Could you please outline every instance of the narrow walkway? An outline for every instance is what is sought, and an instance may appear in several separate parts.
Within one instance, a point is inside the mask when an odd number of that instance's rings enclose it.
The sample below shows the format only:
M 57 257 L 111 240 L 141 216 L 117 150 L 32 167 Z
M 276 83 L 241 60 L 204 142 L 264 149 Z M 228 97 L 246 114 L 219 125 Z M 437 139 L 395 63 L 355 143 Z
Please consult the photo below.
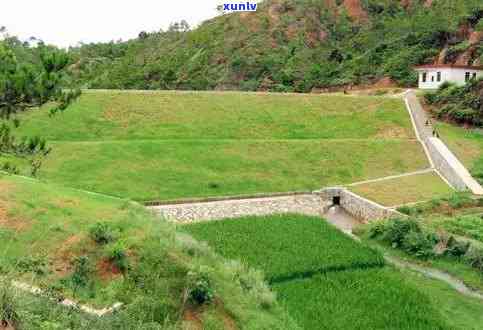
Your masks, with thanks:
M 464 190 L 469 189 L 474 195 L 483 195 L 483 187 L 475 180 L 474 180 L 469 172 L 465 167 L 449 149 L 438 136 L 434 136 L 435 131 L 428 116 L 422 107 L 414 91 L 408 90 L 405 94 L 404 98 L 416 132 L 417 138 L 422 141 L 423 147 L 431 163 L 431 166 L 435 168 L 440 176 L 451 186 L 460 190 Z
M 430 168 L 426 169 L 402 174 L 389 176 L 380 178 L 362 181 L 353 183 L 344 186 L 349 187 L 365 184 L 372 183 L 389 180 L 394 179 L 411 176 L 420 174 L 424 174 L 428 173 L 435 172 L 435 168 Z

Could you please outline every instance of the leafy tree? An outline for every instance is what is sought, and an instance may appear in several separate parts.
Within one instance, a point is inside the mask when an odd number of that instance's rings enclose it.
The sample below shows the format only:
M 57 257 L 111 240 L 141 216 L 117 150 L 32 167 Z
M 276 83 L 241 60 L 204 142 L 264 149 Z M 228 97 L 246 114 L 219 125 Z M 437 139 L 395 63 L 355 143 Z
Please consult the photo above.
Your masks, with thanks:
M 35 47 L 31 47 L 27 44 L 20 43 L 16 38 L 7 37 L 0 42 L 0 117 L 1 121 L 0 130 L 0 157 L 11 156 L 27 158 L 31 157 L 32 175 L 37 172 L 41 164 L 41 159 L 35 156 L 46 156 L 50 150 L 46 146 L 46 142 L 39 137 L 25 138 L 19 141 L 15 137 L 12 131 L 20 125 L 16 114 L 39 107 L 49 102 L 54 102 L 51 111 L 52 116 L 58 111 L 62 111 L 80 94 L 80 90 L 64 91 L 61 86 L 62 80 L 62 72 L 69 62 L 69 57 L 65 52 L 47 46 L 42 43 Z M 12 169 L 12 166 L 3 165 L 3 169 Z

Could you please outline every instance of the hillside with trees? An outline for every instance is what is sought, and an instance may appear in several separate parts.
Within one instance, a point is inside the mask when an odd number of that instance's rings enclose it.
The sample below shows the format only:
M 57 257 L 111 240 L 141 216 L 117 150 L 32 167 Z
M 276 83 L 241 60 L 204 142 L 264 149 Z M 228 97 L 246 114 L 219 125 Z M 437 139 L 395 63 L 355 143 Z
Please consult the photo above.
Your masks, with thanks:
M 442 0 L 438 1 L 420 0 L 267 0 L 260 3 L 258 12 L 222 14 L 192 29 L 184 22 L 174 24 L 166 31 L 140 33 L 137 39 L 107 43 L 87 44 L 71 49 L 70 84 L 87 88 L 128 89 L 247 90 L 308 92 L 313 90 L 356 85 L 395 85 L 410 86 L 416 84 L 416 73 L 410 68 L 416 64 L 431 63 L 481 64 L 483 60 L 483 3 L 479 0 Z

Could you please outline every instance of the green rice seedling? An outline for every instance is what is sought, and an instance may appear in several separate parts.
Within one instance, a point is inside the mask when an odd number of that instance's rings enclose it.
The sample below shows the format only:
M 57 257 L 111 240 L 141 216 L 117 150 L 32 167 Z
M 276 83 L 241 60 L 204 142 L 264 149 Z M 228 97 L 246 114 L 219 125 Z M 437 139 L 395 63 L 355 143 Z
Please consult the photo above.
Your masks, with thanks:
M 367 268 L 384 265 L 384 261 L 379 253 L 353 240 L 326 222 L 322 218 L 290 214 L 261 217 L 250 217 L 189 225 L 182 228 L 201 241 L 206 241 L 218 253 L 230 259 L 235 259 L 247 265 L 262 270 L 270 281 L 277 281 L 285 278 L 309 276 L 314 273 L 341 269 L 360 268 Z
M 420 330 L 449 329 L 440 319 L 438 312 L 432 308 L 428 298 L 411 285 L 407 283 L 402 275 L 393 269 L 388 267 L 381 269 L 354 270 L 326 273 L 307 279 L 301 279 L 274 284 L 274 289 L 278 294 L 279 298 L 295 319 L 304 329 L 309 330 L 329 329 L 333 330 L 360 329 L 403 329 Z

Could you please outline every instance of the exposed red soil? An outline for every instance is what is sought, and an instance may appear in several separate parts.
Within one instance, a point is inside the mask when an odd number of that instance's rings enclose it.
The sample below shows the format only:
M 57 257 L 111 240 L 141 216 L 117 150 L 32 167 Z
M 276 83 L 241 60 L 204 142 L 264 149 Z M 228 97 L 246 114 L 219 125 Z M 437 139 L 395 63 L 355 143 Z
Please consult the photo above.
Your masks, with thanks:
M 0 200 L 0 227 L 2 227 L 13 230 L 18 232 L 23 231 L 27 229 L 31 226 L 31 221 L 23 219 L 18 218 L 14 218 L 8 215 L 8 204 L 5 202 Z
M 360 0 L 344 0 L 343 4 L 346 9 L 349 16 L 353 19 L 358 22 L 363 22 L 367 21 L 368 17 L 367 13 L 363 8 Z
M 5 321 L 0 321 L 0 330 L 14 330 L 17 329 Z
M 406 9 L 410 7 L 412 3 L 412 1 L 410 0 L 401 0 L 401 6 Z
M 221 316 L 222 319 L 224 324 L 224 329 L 229 330 L 238 330 L 238 328 L 233 318 L 226 310 L 222 301 L 218 299 L 215 301 L 217 313 Z
M 188 322 L 190 327 L 187 329 L 199 330 L 203 330 L 203 324 L 199 315 L 199 312 L 189 307 L 183 313 L 183 321 Z
M 112 280 L 120 276 L 121 276 L 122 272 L 119 269 L 112 261 L 107 258 L 103 258 L 97 263 L 96 267 L 97 273 L 100 279 L 107 282 L 108 281 Z
M 75 256 L 71 249 L 82 241 L 82 235 L 73 235 L 66 240 L 60 244 L 59 249 L 56 254 L 52 262 L 52 267 L 54 272 L 58 275 L 62 277 L 66 276 L 72 272 L 72 261 Z

